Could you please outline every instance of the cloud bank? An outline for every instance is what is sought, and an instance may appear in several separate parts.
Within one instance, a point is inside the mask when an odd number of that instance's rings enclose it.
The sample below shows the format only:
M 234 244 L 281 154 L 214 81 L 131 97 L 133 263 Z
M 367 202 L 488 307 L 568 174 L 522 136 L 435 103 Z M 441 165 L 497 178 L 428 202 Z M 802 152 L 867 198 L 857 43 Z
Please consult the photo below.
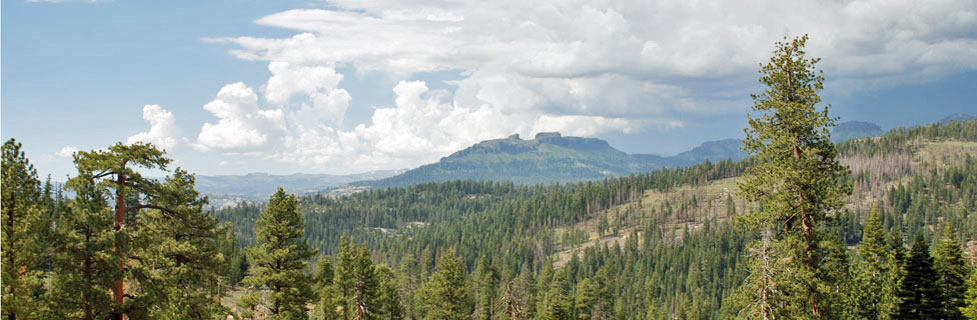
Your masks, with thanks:
M 923 3 L 897 0 L 793 1 L 756 0 L 743 2 L 675 1 L 495 1 L 466 2 L 417 0 L 398 1 L 332 1 L 329 9 L 295 9 L 258 18 L 257 24 L 294 31 L 296 35 L 284 38 L 241 37 L 204 39 L 237 45 L 230 53 L 239 59 L 267 61 L 271 77 L 256 90 L 242 83 L 227 84 L 205 108 L 218 120 L 204 124 L 192 145 L 197 151 L 260 155 L 309 168 L 334 167 L 352 171 L 417 166 L 484 139 L 547 131 L 586 136 L 683 127 L 691 116 L 742 115 L 750 105 L 748 94 L 755 90 L 757 64 L 767 60 L 775 40 L 809 33 L 808 55 L 822 58 L 829 87 L 861 90 L 924 82 L 977 68 L 977 7 L 970 0 L 940 0 Z M 344 125 L 343 120 L 353 98 L 342 86 L 344 76 L 335 68 L 342 63 L 358 71 L 379 72 L 399 81 L 420 73 L 458 71 L 462 79 L 452 82 L 454 90 L 430 90 L 425 81 L 400 81 L 392 89 L 396 97 L 390 106 L 376 106 L 368 123 Z M 143 111 L 153 129 L 130 138 L 170 144 L 165 110 Z

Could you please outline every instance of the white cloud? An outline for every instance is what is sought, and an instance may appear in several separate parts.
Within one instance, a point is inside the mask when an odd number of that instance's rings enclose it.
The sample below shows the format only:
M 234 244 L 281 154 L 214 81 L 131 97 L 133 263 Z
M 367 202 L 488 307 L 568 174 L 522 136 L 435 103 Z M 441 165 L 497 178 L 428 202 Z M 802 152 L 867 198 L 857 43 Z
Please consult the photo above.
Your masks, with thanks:
M 941 0 L 923 3 L 906 0 L 791 1 L 753 0 L 742 2 L 665 1 L 514 1 L 466 2 L 415 0 L 337 1 L 331 10 L 303 9 L 289 10 L 257 19 L 258 24 L 296 31 L 294 36 L 283 38 L 244 37 L 207 39 L 239 45 L 231 53 L 242 59 L 268 61 L 271 76 L 261 92 L 274 109 L 260 110 L 256 93 L 240 83 L 226 86 L 206 108 L 220 119 L 217 124 L 205 124 L 197 139 L 198 149 L 228 152 L 253 152 L 308 166 L 334 165 L 354 170 L 414 166 L 484 139 L 546 131 L 561 131 L 569 136 L 683 127 L 688 116 L 742 114 L 750 104 L 748 94 L 755 88 L 757 65 L 768 58 L 774 42 L 784 37 L 810 33 L 809 56 L 822 57 L 829 86 L 857 90 L 926 81 L 977 68 L 977 7 L 970 0 Z M 381 72 L 398 81 L 419 73 L 458 70 L 462 73 L 454 91 L 429 90 L 426 83 L 402 81 L 396 85 L 393 106 L 375 108 L 370 122 L 344 128 L 342 121 L 353 97 L 339 86 L 344 79 L 335 66 L 348 65 L 359 71 Z
M 63 157 L 68 158 L 72 157 L 74 153 L 78 152 L 80 150 L 76 147 L 70 146 L 65 146 L 59 151 L 54 154 L 58 157 Z
M 214 100 L 202 107 L 220 119 L 215 123 L 205 123 L 201 129 L 194 147 L 200 150 L 239 153 L 256 152 L 270 150 L 279 147 L 285 131 L 284 112 L 280 109 L 263 110 L 258 108 L 258 96 L 242 82 L 225 85 L 219 92 Z
M 128 138 L 126 142 L 130 144 L 137 142 L 142 142 L 151 143 L 160 148 L 171 151 L 179 146 L 181 142 L 180 131 L 179 127 L 177 127 L 175 118 L 172 113 L 164 109 L 158 105 L 145 105 L 143 108 L 143 119 L 150 124 L 150 129 L 146 132 L 140 132 Z

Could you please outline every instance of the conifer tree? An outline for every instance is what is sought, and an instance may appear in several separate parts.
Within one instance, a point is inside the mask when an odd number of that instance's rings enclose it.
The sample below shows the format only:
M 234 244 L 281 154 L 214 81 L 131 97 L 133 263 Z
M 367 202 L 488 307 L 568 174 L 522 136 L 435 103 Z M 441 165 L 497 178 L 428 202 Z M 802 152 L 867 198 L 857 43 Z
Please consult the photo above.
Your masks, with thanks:
M 265 292 L 265 301 L 270 319 L 307 319 L 306 304 L 312 296 L 308 277 L 304 272 L 308 259 L 315 255 L 315 251 L 308 248 L 304 235 L 304 226 L 295 196 L 280 188 L 270 197 L 267 207 L 261 214 L 255 225 L 256 243 L 246 251 L 252 267 L 243 282 Z
M 943 298 L 942 303 L 943 312 L 948 319 L 963 319 L 960 309 L 965 305 L 964 296 L 967 289 L 965 283 L 968 271 L 963 257 L 963 253 L 954 231 L 950 225 L 946 225 L 944 229 L 943 236 L 938 242 L 934 251 L 934 269 L 939 276 L 937 285 Z
M 171 160 L 165 157 L 163 151 L 156 149 L 152 144 L 140 143 L 128 145 L 117 143 L 104 150 L 82 151 L 75 154 L 75 164 L 79 175 L 73 178 L 76 188 L 81 184 L 93 184 L 99 194 L 112 191 L 115 205 L 112 228 L 117 234 L 114 242 L 118 268 L 123 270 L 112 289 L 112 297 L 115 308 L 111 313 L 111 319 L 122 320 L 125 312 L 125 297 L 133 294 L 125 292 L 127 277 L 131 272 L 127 263 L 133 249 L 132 232 L 139 229 L 135 226 L 125 227 L 135 220 L 128 214 L 136 214 L 145 209 L 170 210 L 158 205 L 155 201 L 160 195 L 160 185 L 158 181 L 143 177 L 140 169 L 150 170 L 155 169 L 165 170 Z
M 2 248 L 0 252 L 2 256 L 2 293 L 0 310 L 4 319 L 25 319 L 34 318 L 40 301 L 37 291 L 41 274 L 39 268 L 40 259 L 39 254 L 46 244 L 40 244 L 42 225 L 41 190 L 36 171 L 21 149 L 21 144 L 12 139 L 3 143 L 2 150 L 2 198 L 0 202 L 2 209 L 0 220 L 2 227 Z
M 404 309 L 401 303 L 401 298 L 399 292 L 397 276 L 393 270 L 385 265 L 381 264 L 374 266 L 376 275 L 378 279 L 378 293 L 377 300 L 374 304 L 378 317 L 376 318 L 394 320 L 401 319 L 405 319 L 404 313 Z
M 441 256 L 440 261 L 436 267 L 436 271 L 424 285 L 423 292 L 425 299 L 426 313 L 423 319 L 434 320 L 459 320 L 469 318 L 469 302 L 465 286 L 464 271 L 460 260 L 455 254 L 454 248 L 452 248 L 445 251 Z
M 964 316 L 971 320 L 977 320 L 977 268 L 975 268 L 971 274 L 967 281 L 968 287 L 967 291 L 965 295 L 965 306 L 961 308 L 961 311 Z
M 168 319 L 198 319 L 209 318 L 220 312 L 221 308 L 216 299 L 219 272 L 226 259 L 219 250 L 221 235 L 227 232 L 218 225 L 217 220 L 203 212 L 203 207 L 207 202 L 194 188 L 195 180 L 194 176 L 179 168 L 159 186 L 158 196 L 151 203 L 166 210 L 154 209 L 145 211 L 135 218 L 142 227 L 136 232 L 134 253 L 142 258 L 133 262 L 135 277 L 145 294 L 135 299 L 133 310 L 129 314 L 129 318 L 155 318 L 152 313 L 166 315 Z M 148 310 L 151 314 L 147 316 L 138 314 L 141 310 Z M 178 314 L 171 313 L 170 309 L 179 310 Z
M 888 249 L 886 234 L 883 229 L 880 212 L 873 207 L 865 224 L 862 239 L 857 250 L 858 256 L 852 296 L 856 306 L 856 315 L 863 319 L 890 319 L 892 314 L 895 310 L 896 292 L 898 288 L 899 270 L 899 264 L 893 264 L 890 260 L 894 259 Z
M 939 276 L 933 268 L 933 259 L 930 255 L 928 246 L 921 233 L 916 236 L 905 267 L 905 274 L 898 295 L 899 301 L 894 319 L 944 319 L 943 306 L 943 298 L 937 284 Z
M 822 318 L 830 285 L 826 281 L 821 265 L 828 252 L 821 245 L 820 225 L 829 219 L 831 213 L 840 211 L 852 187 L 843 179 L 849 172 L 836 159 L 837 151 L 830 141 L 829 130 L 837 120 L 828 116 L 828 107 L 819 110 L 815 107 L 821 102 L 817 92 L 822 89 L 824 79 L 821 72 L 814 71 L 819 60 L 805 58 L 804 48 L 807 35 L 789 41 L 779 42 L 769 63 L 761 67 L 759 81 L 768 88 L 761 94 L 755 94 L 753 110 L 759 114 L 758 118 L 750 117 L 744 147 L 756 165 L 748 168 L 744 181 L 739 184 L 740 192 L 748 201 L 761 203 L 760 210 L 737 217 L 737 221 L 748 227 L 763 228 L 773 225 L 780 230 L 775 241 L 785 244 L 781 253 L 790 258 L 785 270 L 795 278 L 791 283 L 785 283 L 786 310 L 791 310 L 793 317 L 807 317 Z
M 120 310 L 121 306 L 115 304 L 110 294 L 118 279 L 124 274 L 117 261 L 122 258 L 117 255 L 117 242 L 124 240 L 113 228 L 113 213 L 107 205 L 110 196 L 106 190 L 96 186 L 91 172 L 82 171 L 75 177 L 67 181 L 66 187 L 76 195 L 67 205 L 67 212 L 59 222 L 54 260 L 52 287 L 49 298 L 52 303 L 52 314 L 47 318 L 82 319 L 88 320 L 103 319 Z

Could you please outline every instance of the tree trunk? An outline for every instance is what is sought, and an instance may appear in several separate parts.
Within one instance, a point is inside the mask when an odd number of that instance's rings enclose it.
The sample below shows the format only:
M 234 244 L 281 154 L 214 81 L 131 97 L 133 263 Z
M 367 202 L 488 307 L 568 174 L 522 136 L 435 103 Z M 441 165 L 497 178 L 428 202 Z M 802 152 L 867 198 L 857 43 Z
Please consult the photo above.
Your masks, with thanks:
M 117 176 L 116 197 L 116 208 L 114 218 L 114 229 L 120 233 L 124 222 L 125 207 L 124 190 L 124 186 L 126 182 L 126 175 L 120 172 Z M 121 306 L 124 304 L 124 296 L 125 290 L 123 277 L 118 280 L 112 290 L 112 297 L 116 305 Z M 124 269 L 125 259 L 121 248 L 117 245 L 116 249 L 117 253 L 120 257 L 118 263 L 120 269 Z M 125 318 L 123 313 L 120 311 L 115 311 L 111 317 L 115 320 L 122 320 Z

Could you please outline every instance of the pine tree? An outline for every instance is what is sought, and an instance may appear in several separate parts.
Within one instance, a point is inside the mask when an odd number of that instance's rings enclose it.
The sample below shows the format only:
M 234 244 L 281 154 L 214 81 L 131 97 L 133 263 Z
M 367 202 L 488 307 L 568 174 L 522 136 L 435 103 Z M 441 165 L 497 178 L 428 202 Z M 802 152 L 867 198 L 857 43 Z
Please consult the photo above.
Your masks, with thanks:
M 266 306 L 270 319 L 307 319 L 306 304 L 311 296 L 308 277 L 304 272 L 308 259 L 315 255 L 315 251 L 309 249 L 304 237 L 304 226 L 295 196 L 287 193 L 280 187 L 270 198 L 267 207 L 261 214 L 255 225 L 256 242 L 246 253 L 252 268 L 243 282 L 265 291 Z
M 975 268 L 971 274 L 967 281 L 968 287 L 967 291 L 965 295 L 965 300 L 966 306 L 961 308 L 962 314 L 971 320 L 977 320 L 977 268 Z
M 211 318 L 222 310 L 216 299 L 219 273 L 225 259 L 220 250 L 220 236 L 227 232 L 219 227 L 216 219 L 204 213 L 203 208 L 207 201 L 194 188 L 195 180 L 194 176 L 179 168 L 160 185 L 158 196 L 151 200 L 153 204 L 161 209 L 147 210 L 135 218 L 142 227 L 135 233 L 136 243 L 134 253 L 142 258 L 133 263 L 138 267 L 134 268 L 135 277 L 145 294 L 135 299 L 133 311 L 129 313 L 129 318 L 157 318 L 154 314 L 173 319 L 196 319 Z M 136 313 L 145 309 L 151 314 L 147 316 Z M 170 309 L 180 310 L 174 314 Z
M 855 305 L 857 306 L 856 315 L 863 319 L 890 319 L 895 309 L 895 295 L 898 288 L 898 281 L 892 281 L 900 278 L 899 272 L 900 266 L 891 262 L 894 258 L 888 249 L 886 234 L 883 229 L 880 214 L 877 208 L 872 208 L 864 226 L 863 235 L 857 251 L 858 255 L 854 285 L 851 290 Z
M 443 253 L 437 266 L 436 271 L 424 285 L 423 292 L 425 300 L 426 313 L 423 319 L 434 320 L 460 320 L 470 318 L 468 297 L 466 291 L 463 266 L 452 247 Z
M 2 248 L 0 252 L 2 256 L 2 293 L 0 310 L 4 319 L 27 319 L 37 317 L 35 313 L 40 303 L 37 291 L 41 274 L 39 269 L 40 259 L 39 254 L 45 245 L 39 242 L 43 225 L 41 219 L 43 208 L 39 207 L 42 197 L 40 185 L 36 171 L 21 149 L 21 144 L 11 139 L 2 144 L 2 190 L 0 226 L 2 226 Z
M 138 225 L 126 227 L 135 219 L 127 215 L 140 213 L 144 209 L 170 210 L 158 205 L 155 201 L 160 195 L 160 185 L 158 181 L 143 177 L 140 169 L 151 170 L 156 169 L 165 170 L 171 160 L 165 157 L 163 151 L 156 149 L 153 145 L 139 143 L 128 145 L 117 143 L 104 150 L 82 151 L 75 154 L 75 164 L 79 175 L 73 178 L 75 186 L 82 184 L 93 184 L 99 194 L 113 191 L 115 206 L 112 229 L 117 234 L 114 242 L 118 268 L 123 270 L 112 289 L 113 305 L 115 309 L 111 313 L 111 319 L 122 320 L 126 308 L 125 297 L 133 295 L 126 292 L 126 276 L 132 272 L 129 268 L 128 259 L 134 249 L 132 245 L 133 232 L 138 230 Z
M 82 171 L 66 183 L 66 188 L 76 195 L 67 205 L 67 212 L 59 222 L 54 260 L 52 287 L 49 299 L 52 303 L 52 314 L 47 318 L 79 319 L 92 320 L 105 318 L 122 308 L 115 304 L 110 294 L 118 279 L 124 275 L 123 270 L 117 262 L 121 258 L 117 254 L 117 243 L 124 240 L 113 228 L 113 215 L 111 209 L 107 206 L 109 195 L 106 189 L 97 187 L 91 172 Z
M 937 285 L 943 298 L 942 305 L 943 312 L 948 319 L 963 319 L 960 309 L 965 305 L 964 296 L 967 288 L 965 283 L 968 271 L 963 256 L 962 250 L 952 227 L 948 224 L 944 229 L 943 237 L 939 240 L 934 251 L 934 269 L 939 276 Z
M 394 320 L 401 319 L 405 319 L 404 313 L 404 309 L 401 303 L 401 298 L 399 292 L 397 276 L 394 271 L 387 266 L 382 264 L 375 266 L 376 274 L 379 282 L 377 301 L 374 303 L 378 316 L 377 318 Z
M 894 319 L 944 319 L 943 306 L 943 298 L 937 284 L 940 278 L 932 266 L 933 260 L 929 253 L 929 247 L 920 232 L 916 237 L 905 267 L 905 274 L 898 294 L 899 302 Z
M 748 169 L 744 180 L 739 186 L 741 194 L 749 201 L 761 203 L 760 210 L 737 217 L 737 221 L 748 227 L 764 228 L 773 224 L 782 231 L 776 241 L 786 244 L 782 253 L 791 258 L 786 270 L 796 281 L 785 284 L 786 310 L 792 310 L 792 317 L 802 317 L 802 312 L 821 319 L 830 287 L 820 269 L 823 258 L 830 255 L 820 246 L 821 238 L 819 225 L 830 219 L 829 213 L 842 210 L 845 198 L 851 191 L 851 187 L 843 178 L 849 173 L 836 159 L 837 151 L 830 141 L 829 130 L 837 120 L 828 116 L 828 107 L 818 111 L 816 107 L 821 101 L 817 92 L 822 89 L 824 78 L 815 68 L 819 59 L 806 59 L 804 48 L 807 35 L 792 40 L 778 43 L 770 62 L 762 67 L 760 80 L 767 88 L 763 94 L 753 95 L 755 112 L 760 114 L 759 118 L 750 117 L 743 146 L 756 164 Z

